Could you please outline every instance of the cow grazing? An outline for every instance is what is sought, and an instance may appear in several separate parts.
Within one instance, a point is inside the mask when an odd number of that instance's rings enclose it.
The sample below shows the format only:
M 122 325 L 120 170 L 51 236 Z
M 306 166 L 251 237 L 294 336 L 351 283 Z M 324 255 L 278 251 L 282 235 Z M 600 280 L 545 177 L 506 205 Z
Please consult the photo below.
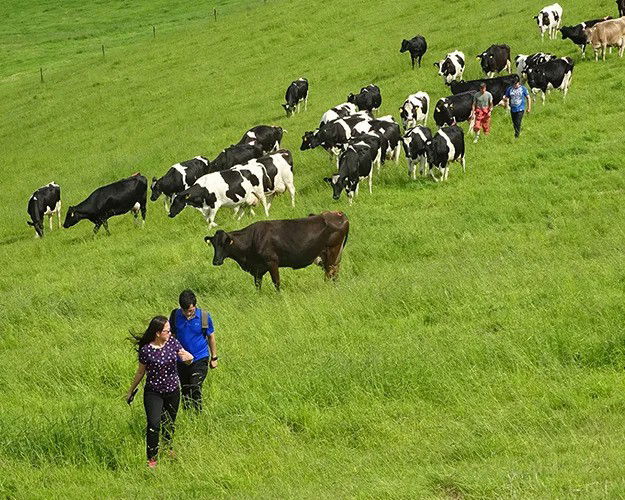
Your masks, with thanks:
M 611 47 L 615 46 L 619 48 L 619 56 L 622 57 L 625 49 L 625 17 L 601 22 L 590 28 L 584 31 L 589 43 L 593 48 L 595 56 L 595 61 L 598 61 L 598 56 L 601 51 L 603 60 L 605 61 L 606 51 L 607 47 Z
M 517 74 L 522 82 L 527 81 L 527 70 L 546 62 L 557 58 L 556 55 L 540 52 L 529 55 L 520 54 L 515 57 L 515 64 L 517 68 Z
M 583 59 L 585 57 L 586 46 L 588 42 L 586 35 L 585 30 L 601 22 L 612 19 L 609 15 L 601 19 L 596 19 L 583 22 L 574 26 L 564 26 L 559 30 L 563 40 L 568 39 L 580 47 Z
M 332 155 L 337 157 L 337 168 L 338 166 L 338 157 L 343 145 L 347 143 L 351 137 L 354 129 L 361 122 L 369 121 L 368 116 L 357 114 L 329 122 L 314 131 L 308 131 L 303 134 L 300 150 L 312 149 L 321 146 Z
M 204 240 L 211 243 L 214 249 L 213 265 L 221 266 L 226 258 L 231 258 L 237 262 L 243 271 L 250 273 L 254 279 L 255 286 L 260 290 L 264 274 L 269 272 L 276 290 L 280 290 L 279 267 L 286 267 L 300 269 L 317 262 L 324 270 L 326 278 L 335 280 L 338 276 L 339 267 L 343 250 L 347 241 L 349 230 L 349 221 L 342 212 L 323 212 L 318 215 L 312 214 L 306 218 L 285 220 L 258 221 L 242 229 L 226 233 L 220 229 L 214 236 L 206 236 Z
M 358 146 L 367 145 L 371 150 L 371 155 L 373 163 L 377 165 L 379 173 L 381 163 L 382 153 L 382 144 L 383 138 L 375 132 L 368 133 L 358 133 L 351 138 L 348 143 L 343 146 L 343 150 L 346 150 L 348 146 Z
M 617 7 L 618 9 L 619 17 L 621 17 L 625 16 L 625 0 L 616 0 Z
M 343 118 L 356 113 L 358 110 L 355 104 L 347 102 L 336 106 L 330 109 L 323 114 L 321 120 L 319 127 L 320 127 L 327 123 L 338 119 Z
M 35 236 L 38 238 L 44 236 L 44 216 L 47 215 L 49 219 L 49 227 L 51 232 L 53 228 L 52 217 L 57 214 L 59 229 L 61 226 L 61 203 L 60 188 L 54 181 L 34 191 L 28 202 L 27 212 L 32 220 L 26 223 L 35 229 Z
M 240 144 L 232 145 L 225 149 L 209 164 L 208 173 L 211 173 L 229 169 L 234 166 L 242 164 L 252 159 L 261 157 L 264 153 L 261 145 L 257 143 L 251 144 Z
M 442 181 L 447 180 L 449 171 L 449 162 L 460 162 L 462 166 L 463 172 L 465 172 L 465 151 L 464 132 L 460 127 L 455 126 L 441 128 L 437 132 L 427 144 L 426 150 L 427 158 L 431 176 L 436 181 Z M 433 172 L 436 167 L 440 172 L 440 179 L 437 179 Z
M 246 132 L 238 143 L 239 144 L 243 144 L 258 145 L 262 148 L 263 154 L 279 151 L 284 131 L 280 126 L 259 125 L 250 129 Z
M 438 101 L 434 109 L 433 115 L 435 122 L 439 128 L 446 125 L 451 126 L 457 123 L 466 121 L 471 117 L 473 97 L 476 92 L 472 90 L 443 98 Z M 469 126 L 471 131 L 473 128 L 472 120 Z
M 401 118 L 405 130 L 414 127 L 419 123 L 426 124 L 427 122 L 430 106 L 430 96 L 425 92 L 418 92 L 408 96 L 401 107 L 399 109 Z
M 304 103 L 306 111 L 307 109 L 308 87 L 308 80 L 305 78 L 300 78 L 297 80 L 292 82 L 286 90 L 285 98 L 286 104 L 281 104 L 285 110 L 288 118 L 296 111 L 300 113 L 300 107 L 302 100 Z
M 353 132 L 356 134 L 372 134 L 377 136 L 380 140 L 381 163 L 384 164 L 386 159 L 393 159 L 397 164 L 401 150 L 401 132 L 399 126 L 391 115 L 387 115 L 376 120 L 366 121 L 362 121 L 355 126 Z M 380 163 L 378 163 L 378 170 L 379 172 Z
M 382 99 L 379 87 L 373 84 L 368 85 L 368 86 L 361 88 L 360 93 L 356 94 L 350 93 L 347 98 L 347 101 L 356 105 L 359 110 L 365 110 L 373 113 L 373 112 L 381 107 Z
M 574 64 L 572 58 L 566 57 L 552 60 L 527 70 L 528 81 L 528 85 L 530 89 L 535 95 L 538 91 L 542 91 L 542 102 L 544 106 L 546 93 L 552 89 L 557 89 L 563 91 L 565 98 L 571 83 Z
M 462 77 L 465 67 L 465 56 L 463 52 L 457 50 L 450 53 L 448 53 L 444 59 L 438 62 L 434 63 L 434 66 L 438 68 L 438 74 L 443 77 L 444 83 L 448 85 L 454 80 L 462 81 Z
M 420 164 L 419 172 L 422 176 L 425 172 L 425 168 L 427 157 L 427 144 L 432 138 L 431 130 L 427 127 L 421 126 L 417 126 L 406 131 L 403 137 L 403 145 L 406 158 L 408 162 L 408 175 L 414 180 L 416 180 L 416 163 Z
M 108 219 L 113 216 L 122 215 L 132 210 L 136 224 L 140 212 L 144 223 L 146 217 L 147 195 L 147 179 L 138 173 L 132 176 L 98 188 L 94 191 L 83 201 L 77 205 L 69 207 L 63 224 L 64 228 L 72 227 L 81 220 L 86 219 L 94 224 L 94 235 L 98 232 L 102 225 L 106 231 L 110 235 L 108 227 Z
M 506 89 L 515 83 L 520 78 L 515 74 L 493 78 L 456 82 L 451 82 L 450 87 L 453 95 L 471 91 L 479 91 L 481 84 L 486 82 L 487 90 L 493 95 L 493 105 L 497 105 L 502 102 Z
M 492 45 L 485 51 L 477 55 L 477 58 L 480 62 L 483 71 L 487 77 L 492 78 L 495 74 L 505 70 L 509 73 L 511 72 L 511 64 L 510 47 L 507 45 L 504 44 L 500 45 Z
M 424 37 L 420 35 L 416 35 L 416 36 L 409 40 L 402 40 L 402 44 L 400 49 L 400 53 L 403 53 L 407 51 L 410 53 L 411 58 L 412 70 L 415 66 L 415 61 L 418 61 L 419 68 L 421 65 L 421 61 L 423 56 L 427 50 L 427 43 Z
M 175 164 L 160 178 L 153 177 L 151 185 L 151 201 L 156 201 L 162 193 L 164 197 L 165 212 L 169 211 L 168 203 L 171 203 L 171 199 L 173 195 L 186 189 L 192 185 L 197 179 L 208 172 L 209 160 L 201 156 L 197 156 L 193 159 Z
M 544 35 L 547 30 L 550 39 L 555 39 L 556 37 L 557 31 L 560 27 L 562 19 L 562 15 L 563 11 L 561 6 L 557 3 L 544 7 L 534 18 L 537 22 L 541 36 L 541 40 L 544 40 Z
M 333 199 L 338 200 L 342 191 L 345 190 L 350 206 L 353 202 L 353 196 L 358 194 L 358 189 L 360 181 L 369 178 L 369 192 L 372 193 L 373 164 L 375 152 L 367 145 L 350 145 L 341 155 L 339 159 L 339 169 L 338 174 L 333 175 L 331 178 L 327 177 L 323 179 L 333 188 Z

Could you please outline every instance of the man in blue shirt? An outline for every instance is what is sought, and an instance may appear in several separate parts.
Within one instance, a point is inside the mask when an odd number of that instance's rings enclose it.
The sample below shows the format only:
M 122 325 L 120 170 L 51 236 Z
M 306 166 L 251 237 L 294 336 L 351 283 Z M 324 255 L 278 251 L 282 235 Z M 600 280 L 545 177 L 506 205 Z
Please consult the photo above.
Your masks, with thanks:
M 521 124 L 525 110 L 525 103 L 527 100 L 527 113 L 531 113 L 531 99 L 528 91 L 526 87 L 521 85 L 518 79 L 513 86 L 508 87 L 505 93 L 504 98 L 507 106 L 509 100 L 512 121 L 515 133 L 515 138 L 519 137 L 521 129 Z
M 183 406 L 186 409 L 192 408 L 198 411 L 202 411 L 202 385 L 207 374 L 208 366 L 212 369 L 216 368 L 218 359 L 212 320 L 208 312 L 196 307 L 197 301 L 195 294 L 190 290 L 184 290 L 179 297 L 180 308 L 172 311 L 170 317 L 170 327 L 172 333 L 182 345 L 184 349 L 193 355 L 193 360 L 191 364 L 178 363 L 178 372 L 180 380 Z

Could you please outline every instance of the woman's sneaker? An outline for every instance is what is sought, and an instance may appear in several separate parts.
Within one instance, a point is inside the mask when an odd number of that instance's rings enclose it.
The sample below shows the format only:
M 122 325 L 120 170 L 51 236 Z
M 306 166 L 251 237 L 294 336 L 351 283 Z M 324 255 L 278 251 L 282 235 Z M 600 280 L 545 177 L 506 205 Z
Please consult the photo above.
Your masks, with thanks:
M 153 458 L 147 461 L 147 466 L 151 469 L 155 469 L 157 466 L 157 460 Z

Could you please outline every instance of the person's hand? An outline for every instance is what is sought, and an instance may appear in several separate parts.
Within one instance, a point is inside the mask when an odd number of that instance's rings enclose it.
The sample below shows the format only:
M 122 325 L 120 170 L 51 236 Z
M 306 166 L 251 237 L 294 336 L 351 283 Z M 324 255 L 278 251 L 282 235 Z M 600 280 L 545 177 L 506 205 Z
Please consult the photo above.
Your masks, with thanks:
M 210 369 L 214 369 L 217 368 L 217 360 L 213 360 L 211 359 L 209 363 Z
M 531 109 L 528 109 L 527 112 L 527 114 L 530 114 L 531 113 Z
M 182 361 L 188 364 L 190 364 L 193 360 L 193 356 L 188 352 L 183 349 L 178 350 L 178 355 L 181 360 Z

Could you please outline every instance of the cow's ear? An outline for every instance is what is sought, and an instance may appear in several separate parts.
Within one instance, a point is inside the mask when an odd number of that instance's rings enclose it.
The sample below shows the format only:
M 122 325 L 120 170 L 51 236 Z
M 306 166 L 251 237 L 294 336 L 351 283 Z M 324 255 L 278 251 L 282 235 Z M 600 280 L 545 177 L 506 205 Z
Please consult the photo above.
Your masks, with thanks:
M 27 221 L 27 224 L 30 226 L 34 226 L 34 223 L 30 221 Z
M 328 177 L 324 177 L 324 182 L 326 182 L 330 184 L 332 183 L 332 179 Z
M 288 105 L 286 104 L 282 104 L 281 106 L 286 110 Z
M 153 177 L 152 180 L 153 183 L 156 183 L 157 179 L 156 177 Z
M 209 242 L 213 243 L 214 236 L 211 236 L 207 235 L 206 237 L 205 235 L 204 241 L 208 243 Z

